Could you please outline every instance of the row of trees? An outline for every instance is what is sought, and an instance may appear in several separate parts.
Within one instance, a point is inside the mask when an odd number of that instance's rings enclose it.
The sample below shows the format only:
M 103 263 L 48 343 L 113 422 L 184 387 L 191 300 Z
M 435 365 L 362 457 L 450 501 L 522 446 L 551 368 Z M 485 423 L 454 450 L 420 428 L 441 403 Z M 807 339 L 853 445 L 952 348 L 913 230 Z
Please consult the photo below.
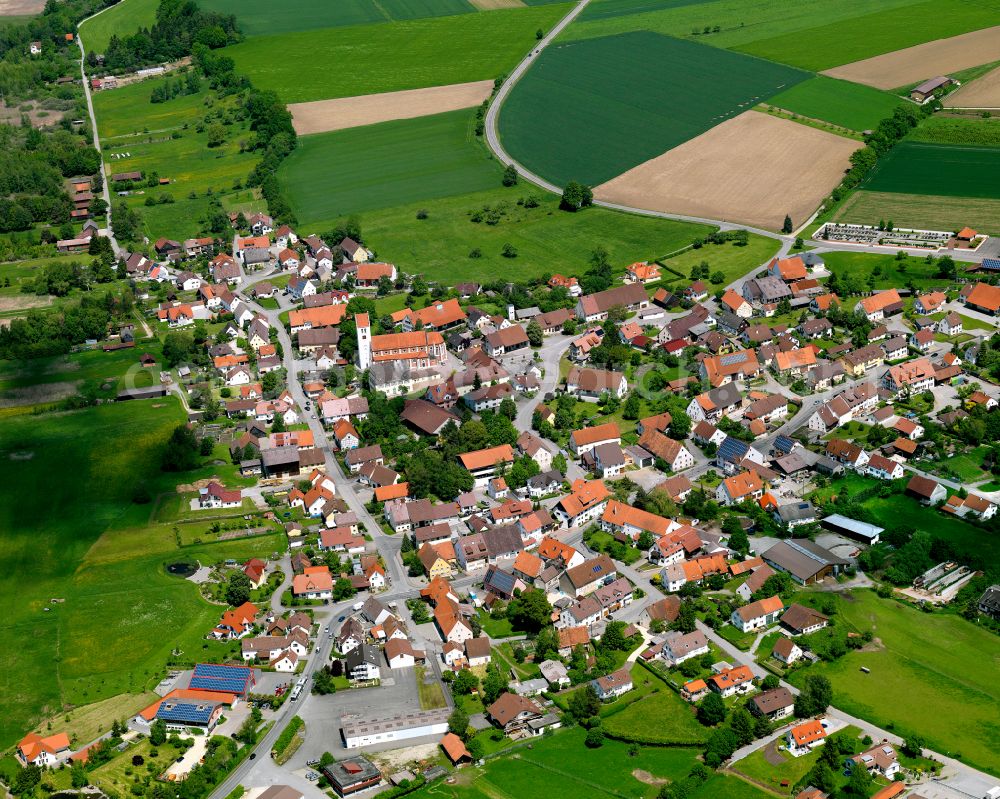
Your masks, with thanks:
M 190 55 L 197 44 L 215 50 L 239 40 L 235 16 L 202 10 L 191 0 L 160 0 L 156 15 L 156 20 L 151 28 L 142 28 L 124 37 L 113 34 L 104 55 L 103 68 L 110 72 L 128 72 L 144 66 L 171 61 Z M 97 59 L 88 57 L 88 65 L 95 68 Z

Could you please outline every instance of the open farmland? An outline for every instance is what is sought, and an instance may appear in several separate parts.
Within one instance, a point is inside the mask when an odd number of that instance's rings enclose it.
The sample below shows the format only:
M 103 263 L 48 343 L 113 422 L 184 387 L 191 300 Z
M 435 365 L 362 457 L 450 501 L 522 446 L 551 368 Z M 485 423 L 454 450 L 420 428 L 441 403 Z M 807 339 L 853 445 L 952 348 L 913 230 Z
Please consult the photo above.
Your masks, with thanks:
M 80 29 L 80 34 L 87 52 L 103 53 L 113 35 L 123 36 L 130 35 L 140 28 L 150 27 L 154 24 L 159 0 L 124 0 L 108 8 L 82 25 Z
M 269 3 L 264 0 L 200 0 L 199 5 L 204 8 L 236 16 L 241 30 L 246 36 L 253 36 L 336 27 L 342 27 L 401 20 L 445 16 L 475 12 L 475 8 L 466 0 L 341 0 L 332 3 L 327 0 L 293 0 L 280 4 Z
M 993 634 L 952 614 L 927 614 L 895 602 L 879 599 L 872 590 L 854 591 L 838 604 L 837 624 L 847 624 L 859 631 L 871 629 L 875 637 L 873 644 L 860 651 L 852 651 L 836 661 L 793 672 L 792 681 L 798 684 L 809 673 L 822 673 L 832 681 L 835 706 L 883 727 L 893 723 L 896 734 L 905 735 L 918 731 L 930 747 L 944 754 L 960 755 L 963 762 L 996 773 L 1000 768 L 1000 733 L 994 711 L 1000 699 L 995 677 L 1000 667 L 1000 652 Z M 860 672 L 862 665 L 871 673 Z
M 951 116 L 937 114 L 924 120 L 912 131 L 907 136 L 907 140 L 912 141 L 953 145 L 968 145 L 994 147 L 1000 147 L 1000 118 L 991 117 L 987 119 Z
M 881 219 L 892 219 L 896 226 L 921 229 L 958 230 L 967 225 L 979 231 L 1000 236 L 1000 199 L 972 198 L 918 194 L 902 194 L 862 190 L 852 193 L 837 210 L 833 220 L 863 224 L 876 224 Z
M 229 115 L 235 98 L 219 99 L 204 86 L 197 94 L 176 97 L 164 103 L 149 103 L 152 87 L 170 78 L 156 78 L 144 82 L 94 94 L 94 102 L 108 174 L 137 170 L 171 180 L 168 185 L 148 187 L 127 199 L 143 217 L 146 234 L 153 240 L 161 236 L 181 240 L 205 231 L 212 197 L 230 192 L 237 181 L 243 181 L 257 160 L 256 153 L 240 151 L 240 138 L 248 132 L 247 124 L 234 122 Z M 213 120 L 226 119 L 230 124 L 223 124 L 225 143 L 209 148 L 209 126 L 197 127 L 209 113 Z M 146 205 L 146 198 L 157 200 L 168 195 L 175 202 Z
M 992 148 L 933 144 L 905 141 L 898 144 L 882 161 L 863 187 L 872 191 L 908 194 L 926 194 L 946 196 L 995 199 L 1000 181 L 1000 148 Z
M 803 116 L 828 122 L 857 131 L 874 129 L 880 120 L 890 116 L 894 108 L 903 102 L 898 97 L 858 84 L 817 75 L 770 98 L 768 104 Z
M 66 413 L 0 418 L 0 495 L 0 556 L 6 568 L 0 578 L 0 601 L 5 609 L 7 636 L 18 645 L 5 647 L 0 655 L 0 745 L 7 747 L 43 718 L 57 713 L 65 704 L 82 705 L 119 694 L 147 691 L 174 645 L 198 658 L 205 626 L 214 619 L 219 609 L 201 600 L 193 584 L 166 574 L 162 566 L 179 555 L 170 525 L 147 527 L 152 505 L 132 502 L 137 487 L 143 484 L 152 495 L 172 490 L 178 478 L 158 471 L 159 450 L 173 428 L 186 418 L 176 398 L 106 405 Z M 271 552 L 276 538 L 269 535 L 253 541 L 186 549 L 183 557 L 211 562 L 252 552 Z M 205 469 L 184 474 L 181 480 L 199 479 L 213 473 Z
M 537 29 L 547 29 L 567 12 L 567 4 L 555 4 L 530 8 L 507 9 L 432 19 L 402 21 L 349 28 L 327 29 L 255 37 L 225 50 L 235 61 L 237 71 L 249 77 L 257 88 L 273 90 L 290 103 L 495 79 L 513 67 L 534 43 Z M 323 41 L 323 58 L 316 57 L 316 41 Z
M 408 119 L 478 106 L 491 96 L 494 81 L 486 80 L 477 82 L 327 100 L 289 105 L 296 132 L 300 135 L 320 133 L 402 119 Z
M 704 237 L 715 228 L 590 208 L 576 214 L 558 210 L 559 198 L 523 184 L 509 188 L 498 185 L 493 190 L 427 201 L 360 214 L 365 240 L 386 260 L 407 265 L 407 270 L 450 285 L 466 280 L 490 281 L 501 275 L 510 280 L 523 280 L 553 272 L 580 276 L 588 267 L 591 253 L 599 246 L 606 248 L 613 263 L 622 264 L 655 259 L 687 246 L 695 237 Z M 486 208 L 502 210 L 497 225 L 471 221 Z M 500 250 L 509 242 L 518 252 L 517 258 L 503 258 Z M 338 220 L 332 219 L 303 231 L 331 229 Z M 526 208 L 517 202 L 529 196 L 538 200 L 538 207 Z M 420 210 L 426 211 L 426 219 L 415 218 Z M 468 257 L 473 249 L 479 250 L 479 258 Z
M 500 184 L 501 168 L 475 139 L 472 114 L 468 111 L 453 112 L 304 137 L 297 148 L 282 164 L 278 174 L 301 225 L 364 211 L 482 190 Z
M 883 89 L 891 89 L 919 82 L 936 75 L 946 75 L 965 69 L 1000 60 L 1000 25 L 947 38 L 943 38 L 826 70 L 825 74 Z M 993 13 L 1000 12 L 1000 6 Z
M 805 222 L 847 168 L 849 155 L 858 147 L 858 142 L 751 110 L 595 188 L 595 196 L 602 200 L 663 212 L 741 222 L 773 230 L 780 229 L 787 213 L 796 225 Z
M 500 132 L 508 152 L 527 168 L 560 185 L 574 179 L 591 184 L 601 183 L 706 131 L 776 93 L 807 78 L 806 72 L 654 33 L 631 33 L 549 46 L 512 91 L 500 114 Z
M 797 33 L 780 35 L 736 47 L 739 51 L 813 70 L 829 70 L 834 67 L 913 47 L 927 42 L 955 37 L 995 25 L 1000 14 L 1000 0 L 926 0 L 892 10 L 883 6 L 870 13 L 808 28 Z M 917 81 L 940 74 L 928 65 Z M 894 88 L 908 81 L 893 84 L 871 83 L 881 88 Z M 948 50 L 931 48 L 930 53 L 944 53 Z M 983 58 L 969 66 L 997 59 Z M 850 75 L 837 74 L 835 76 L 850 79 Z
M 905 7 L 924 0 L 808 0 L 761 3 L 757 0 L 713 0 L 709 2 L 686 0 L 593 0 L 566 33 L 570 38 L 588 38 L 636 30 L 650 30 L 675 36 L 696 39 L 717 47 L 730 48 L 788 33 L 794 33 L 830 23 L 841 23 L 856 17 L 882 10 Z
M 941 100 L 947 108 L 988 108 L 995 109 L 1000 108 L 1000 66 L 985 75 L 965 84 Z

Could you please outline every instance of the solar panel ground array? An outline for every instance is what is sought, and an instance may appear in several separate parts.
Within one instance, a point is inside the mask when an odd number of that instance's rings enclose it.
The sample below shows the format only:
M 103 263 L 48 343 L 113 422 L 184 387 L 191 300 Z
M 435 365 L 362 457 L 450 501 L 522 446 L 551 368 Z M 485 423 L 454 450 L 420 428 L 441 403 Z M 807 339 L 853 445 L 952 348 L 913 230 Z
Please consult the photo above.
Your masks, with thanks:
M 863 188 L 871 191 L 907 194 L 996 199 L 1000 178 L 1000 148 L 931 144 L 905 141 L 895 146 Z
M 507 151 L 524 166 L 559 185 L 575 179 L 595 186 L 684 142 L 811 76 L 803 71 L 724 50 L 645 31 L 551 45 L 513 90 L 500 115 L 500 132 Z

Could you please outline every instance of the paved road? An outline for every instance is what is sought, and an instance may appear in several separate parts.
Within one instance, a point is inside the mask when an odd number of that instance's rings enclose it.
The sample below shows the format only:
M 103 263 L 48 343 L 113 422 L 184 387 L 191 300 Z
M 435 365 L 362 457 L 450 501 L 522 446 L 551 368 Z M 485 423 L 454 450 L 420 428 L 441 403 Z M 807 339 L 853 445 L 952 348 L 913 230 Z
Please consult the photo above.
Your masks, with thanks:
M 503 165 L 514 165 L 520 177 L 550 192 L 561 194 L 562 189 L 519 163 L 503 148 L 498 129 L 498 120 L 502 106 L 513 88 L 526 73 L 539 56 L 586 7 L 591 0 L 580 0 L 566 16 L 561 19 L 509 74 L 491 101 L 485 120 L 486 140 L 490 148 Z M 724 231 L 742 229 L 755 234 L 780 241 L 783 255 L 794 242 L 795 234 L 786 235 L 732 221 L 669 213 L 598 200 L 594 200 L 594 206 L 645 216 L 708 225 Z M 822 251 L 850 251 L 880 254 L 894 254 L 899 248 L 822 242 Z M 979 252 L 974 253 L 958 250 L 949 253 L 957 261 L 980 262 L 985 255 L 981 247 Z M 912 249 L 907 251 L 914 255 L 925 255 L 925 250 Z
M 336 486 L 336 492 L 357 516 L 360 524 L 373 538 L 379 552 L 382 556 L 391 582 L 398 585 L 406 585 L 406 573 L 400 558 L 401 537 L 388 536 L 383 533 L 378 522 L 369 512 L 357 494 L 355 480 L 344 472 L 331 449 L 327 433 L 318 417 L 318 409 L 308 412 L 303 411 L 307 404 L 311 405 L 298 378 L 298 363 L 294 356 L 295 350 L 290 336 L 279 318 L 281 311 L 264 309 L 245 294 L 246 286 L 242 286 L 240 291 L 244 299 L 252 309 L 265 316 L 270 324 L 276 331 L 283 350 L 283 362 L 287 375 L 287 387 L 298 406 L 302 409 L 317 446 L 324 453 L 327 475 L 333 479 Z M 265 279 L 262 274 L 257 280 Z
M 95 14 L 82 21 L 77 28 L 76 40 L 81 53 L 80 72 L 86 100 L 93 136 L 93 145 L 101 156 L 102 196 L 107 205 L 107 236 L 111 242 L 116 258 L 121 256 L 121 249 L 113 234 L 112 225 L 112 219 L 111 198 L 104 166 L 103 153 L 100 143 L 97 122 L 92 99 L 92 95 L 87 75 L 85 69 L 85 50 L 80 32 L 80 28 L 84 22 L 97 16 L 108 9 L 105 8 Z

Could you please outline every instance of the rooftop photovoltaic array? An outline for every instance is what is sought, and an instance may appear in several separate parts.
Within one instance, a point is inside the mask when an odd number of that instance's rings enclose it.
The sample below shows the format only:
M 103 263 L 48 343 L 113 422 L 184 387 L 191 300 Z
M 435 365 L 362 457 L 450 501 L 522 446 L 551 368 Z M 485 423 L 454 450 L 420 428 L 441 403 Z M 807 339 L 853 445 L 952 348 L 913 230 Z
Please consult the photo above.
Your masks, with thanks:
M 190 688 L 238 694 L 244 694 L 254 681 L 252 669 L 238 666 L 228 666 L 216 664 L 197 664 L 189 684 Z

